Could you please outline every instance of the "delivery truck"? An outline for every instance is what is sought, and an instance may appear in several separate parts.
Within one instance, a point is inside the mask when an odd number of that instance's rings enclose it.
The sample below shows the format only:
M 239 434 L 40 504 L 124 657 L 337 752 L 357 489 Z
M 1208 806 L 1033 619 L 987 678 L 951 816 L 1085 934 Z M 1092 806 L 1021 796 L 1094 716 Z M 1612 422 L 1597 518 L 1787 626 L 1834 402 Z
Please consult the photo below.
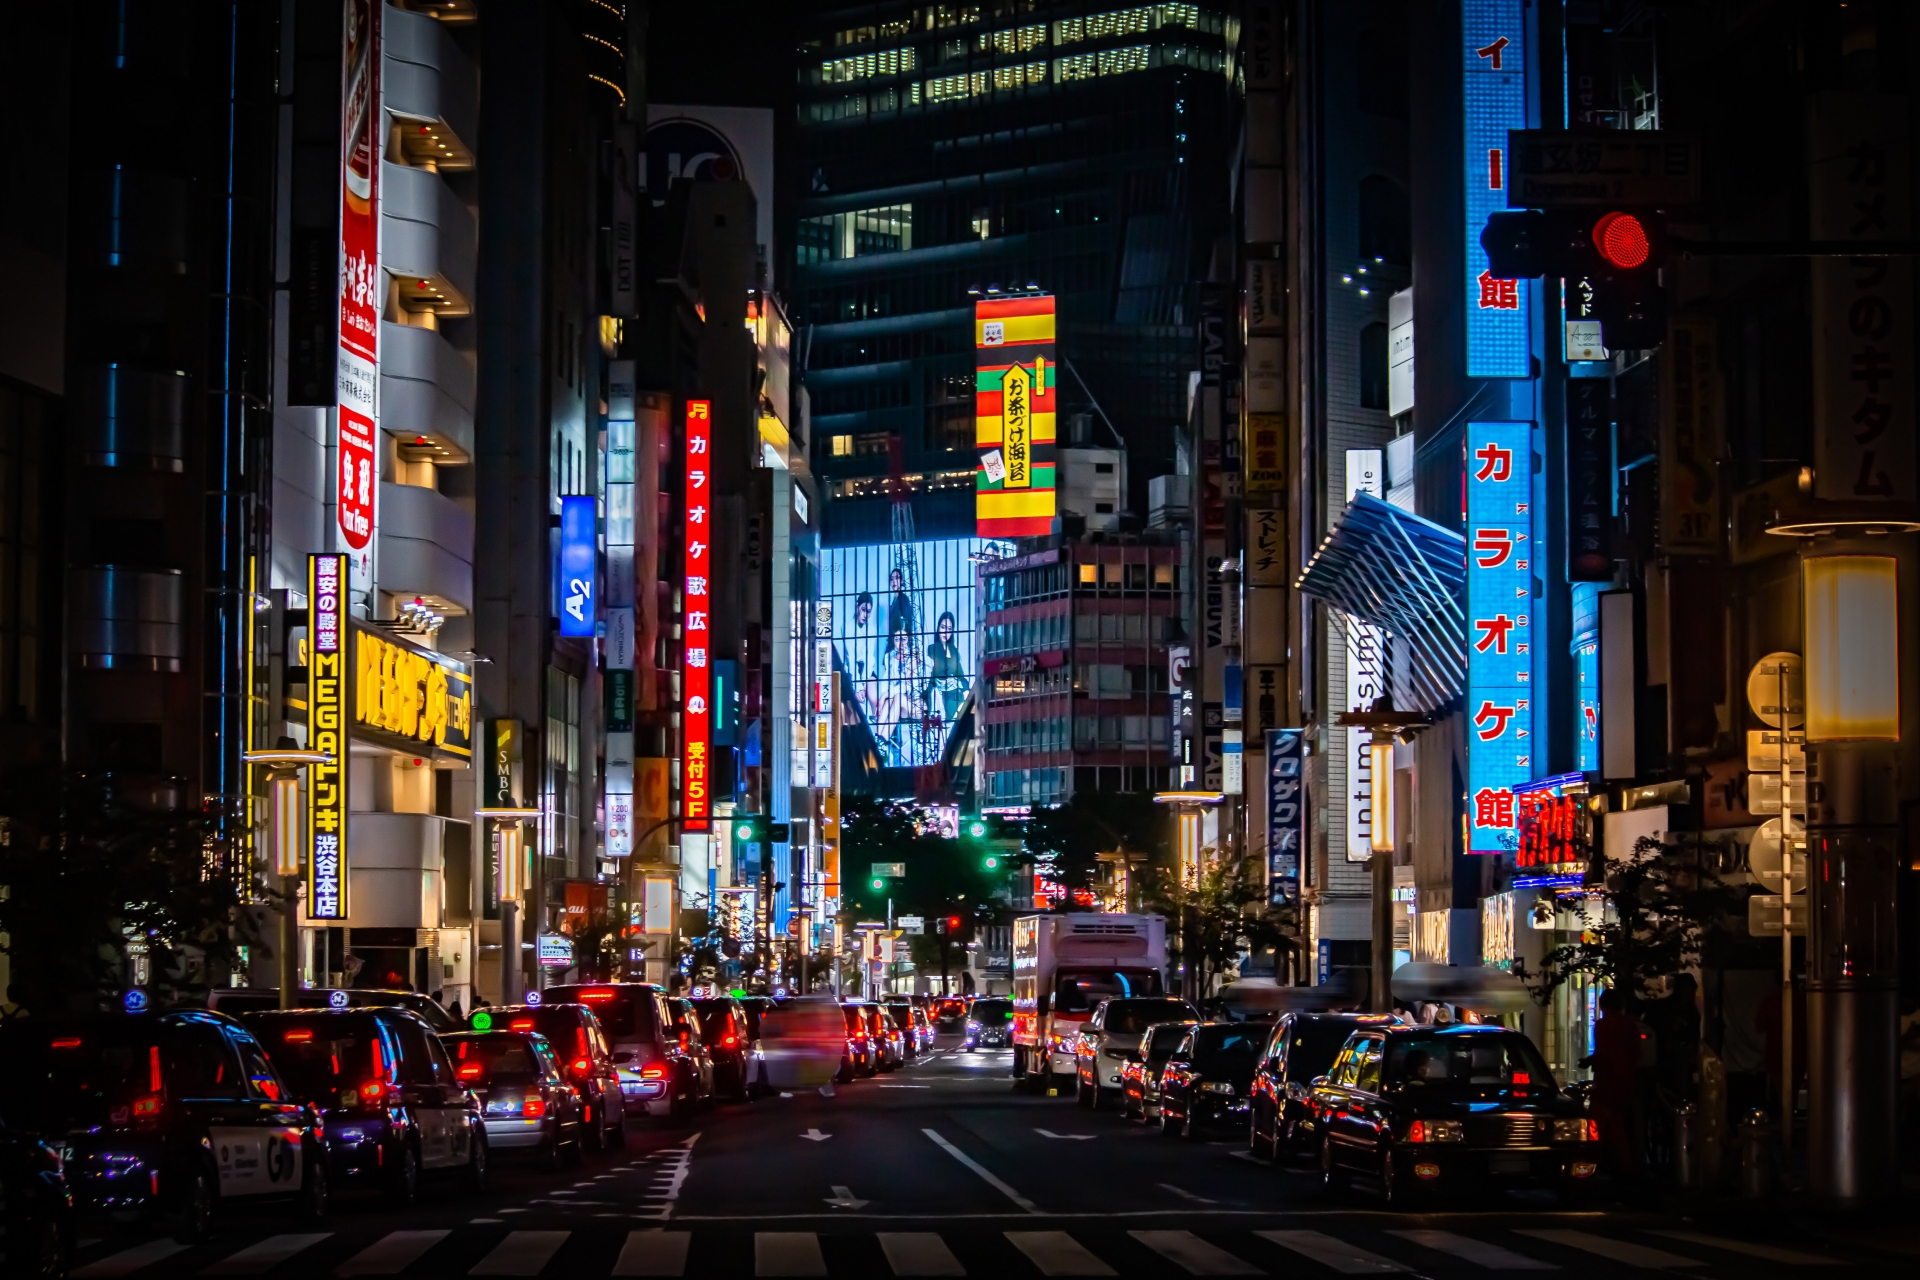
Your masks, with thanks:
M 1074 1046 L 1081 1027 L 1104 998 L 1151 997 L 1166 994 L 1166 920 L 1160 915 L 1085 913 L 1018 917 L 1013 925 L 1014 1078 L 1037 1090 L 1071 1087 L 1076 1067 Z

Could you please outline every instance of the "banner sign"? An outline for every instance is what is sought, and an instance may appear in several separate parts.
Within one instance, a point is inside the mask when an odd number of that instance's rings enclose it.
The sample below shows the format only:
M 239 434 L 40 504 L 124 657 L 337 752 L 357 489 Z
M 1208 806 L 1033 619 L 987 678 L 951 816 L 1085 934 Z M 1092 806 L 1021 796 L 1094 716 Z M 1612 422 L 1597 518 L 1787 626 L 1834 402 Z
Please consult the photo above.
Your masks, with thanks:
M 1269 730 L 1266 737 L 1267 809 L 1267 843 L 1269 903 L 1275 905 L 1298 900 L 1301 859 L 1306 848 L 1308 808 L 1305 793 L 1305 731 L 1295 728 Z
M 1465 209 L 1465 300 L 1468 378 L 1524 379 L 1531 376 L 1529 293 L 1523 281 L 1494 279 L 1480 237 L 1490 214 L 1505 209 L 1510 164 L 1508 132 L 1526 129 L 1525 36 L 1523 0 L 1462 0 L 1461 12 L 1464 121 Z
M 1612 511 L 1613 460 L 1611 378 L 1568 378 L 1565 383 L 1567 446 L 1567 577 L 1570 582 L 1611 582 L 1614 568 L 1608 532 Z
M 1469 422 L 1466 428 L 1468 665 L 1466 707 L 1468 715 L 1468 854 L 1511 853 L 1517 846 L 1514 787 L 1531 779 L 1532 718 L 1530 701 L 1533 520 L 1531 426 L 1529 422 Z
M 597 600 L 595 591 L 597 538 L 596 523 L 596 499 L 590 495 L 561 497 L 560 540 L 556 569 L 555 596 L 559 620 L 559 633 L 565 637 L 591 638 L 596 634 Z
M 466 759 L 471 757 L 472 678 L 465 664 L 390 636 L 377 634 L 363 624 L 349 620 L 354 650 L 354 733 L 406 752 Z
M 337 554 L 309 555 L 307 588 L 309 621 L 307 652 L 307 749 L 327 753 L 330 759 L 309 765 L 308 787 L 307 916 L 314 921 L 347 919 L 348 787 L 346 718 L 348 697 L 345 598 L 348 557 Z
M 976 303 L 976 444 L 980 455 L 976 480 L 976 533 L 983 538 L 1046 536 L 1055 512 L 1055 301 L 1051 295 L 1026 295 L 1003 299 L 987 299 Z
M 685 412 L 684 453 L 683 659 L 682 670 L 683 724 L 682 791 L 682 832 L 709 831 L 711 812 L 710 781 L 712 730 L 709 653 L 710 497 L 711 401 L 688 400 Z
M 337 435 L 336 519 L 341 541 L 350 559 L 350 589 L 357 595 L 372 591 L 372 556 L 378 486 L 375 444 L 377 437 L 378 332 L 385 295 L 379 269 L 378 224 L 378 185 L 385 132 L 380 100 L 382 0 L 344 0 L 341 163 L 340 275 L 336 415 Z

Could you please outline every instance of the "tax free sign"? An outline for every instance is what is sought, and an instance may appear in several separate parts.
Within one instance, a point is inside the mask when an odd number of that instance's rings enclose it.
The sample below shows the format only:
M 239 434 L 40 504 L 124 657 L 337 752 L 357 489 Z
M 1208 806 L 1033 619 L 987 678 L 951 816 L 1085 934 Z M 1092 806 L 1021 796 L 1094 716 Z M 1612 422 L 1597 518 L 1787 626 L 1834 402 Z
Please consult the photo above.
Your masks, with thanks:
M 1512 852 L 1518 847 L 1514 786 L 1532 779 L 1533 716 L 1531 691 L 1534 535 L 1530 422 L 1470 422 L 1466 428 L 1467 602 L 1468 853 L 1489 854 Z

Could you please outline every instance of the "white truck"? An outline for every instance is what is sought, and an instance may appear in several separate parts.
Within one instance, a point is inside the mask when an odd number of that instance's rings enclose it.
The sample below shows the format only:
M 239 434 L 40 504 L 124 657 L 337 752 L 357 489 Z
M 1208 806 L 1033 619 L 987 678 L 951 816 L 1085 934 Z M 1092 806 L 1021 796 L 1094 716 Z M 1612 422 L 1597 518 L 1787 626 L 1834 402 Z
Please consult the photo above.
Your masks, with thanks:
M 1166 994 L 1166 919 L 1160 915 L 1087 913 L 1018 917 L 1013 926 L 1014 1077 L 1037 1089 L 1070 1087 L 1075 1073 L 1075 1042 L 1082 1026 L 1102 1000 L 1111 997 L 1152 997 Z

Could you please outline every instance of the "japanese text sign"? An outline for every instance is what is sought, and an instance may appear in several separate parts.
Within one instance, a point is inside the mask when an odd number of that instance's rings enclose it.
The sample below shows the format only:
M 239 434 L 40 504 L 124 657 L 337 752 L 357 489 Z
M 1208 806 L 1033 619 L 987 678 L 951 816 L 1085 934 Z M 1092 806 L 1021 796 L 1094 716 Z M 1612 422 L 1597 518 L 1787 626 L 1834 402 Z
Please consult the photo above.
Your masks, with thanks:
M 980 537 L 1040 536 L 1048 533 L 1055 510 L 1055 300 L 1048 294 L 982 300 L 976 304 L 976 354 L 975 419 L 979 465 L 976 476 L 976 526 Z
M 378 0 L 348 0 L 344 3 L 341 114 L 341 199 L 336 417 L 337 435 L 336 520 L 340 537 L 350 556 L 350 586 L 359 593 L 372 589 L 372 556 L 378 486 L 375 444 L 377 437 L 378 336 L 386 287 L 379 270 L 379 182 L 385 131 L 381 99 L 381 18 L 385 5 Z
M 348 785 L 346 724 L 349 680 L 344 606 L 348 572 L 346 555 L 317 554 L 309 556 L 307 589 L 309 622 L 307 654 L 307 749 L 327 753 L 330 759 L 309 765 L 308 785 L 307 916 L 315 921 L 347 919 Z
M 1470 422 L 1466 429 L 1467 585 L 1468 853 L 1485 854 L 1509 852 L 1518 846 L 1513 788 L 1532 777 L 1531 649 L 1533 601 L 1533 545 L 1531 424 L 1526 422 Z
M 1305 731 L 1295 728 L 1268 730 L 1266 743 L 1268 892 L 1270 905 L 1298 900 L 1301 861 L 1307 846 L 1307 807 L 1305 789 Z
M 711 563 L 711 401 L 688 400 L 685 413 L 684 454 L 683 661 L 682 669 L 683 725 L 682 788 L 682 831 L 707 832 L 711 816 L 711 769 L 712 727 L 709 612 Z
M 1480 237 L 1490 214 L 1506 207 L 1509 166 L 1508 132 L 1526 127 L 1525 32 L 1522 0 L 1464 0 L 1461 5 L 1465 181 L 1465 304 L 1468 377 L 1477 378 L 1528 378 L 1530 373 L 1528 288 L 1520 281 L 1493 278 Z

